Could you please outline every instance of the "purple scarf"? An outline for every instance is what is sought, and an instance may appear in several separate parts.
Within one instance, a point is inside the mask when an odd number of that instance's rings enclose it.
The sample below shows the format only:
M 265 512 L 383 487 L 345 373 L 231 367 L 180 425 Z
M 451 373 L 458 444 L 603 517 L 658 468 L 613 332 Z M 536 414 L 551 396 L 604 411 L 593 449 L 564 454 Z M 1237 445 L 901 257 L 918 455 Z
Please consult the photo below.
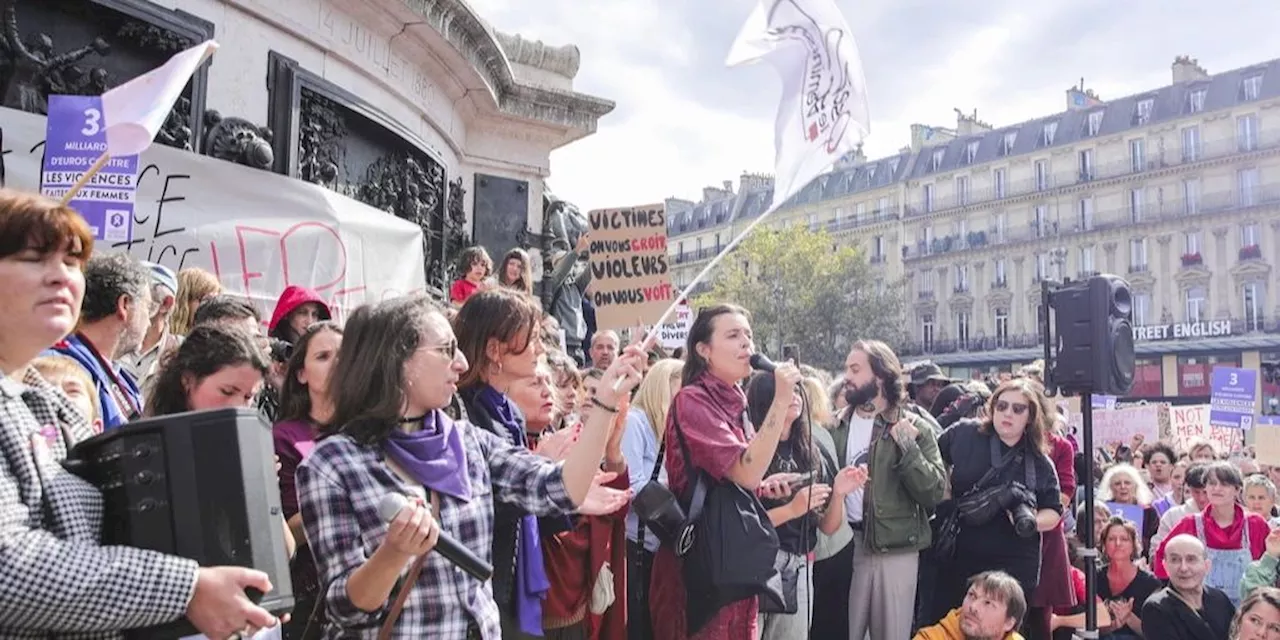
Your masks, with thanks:
M 538 521 L 535 516 L 526 514 L 520 518 L 516 559 L 516 581 L 514 598 L 517 618 L 522 632 L 539 637 L 543 636 L 541 601 L 549 591 L 550 584 L 546 574 L 541 546 Z M 505 427 L 513 443 L 520 447 L 526 447 L 522 420 L 508 398 L 488 385 L 483 385 L 475 395 L 475 401 Z
M 398 429 L 393 429 L 384 443 L 384 451 L 411 476 L 432 491 L 446 494 L 467 503 L 471 498 L 470 482 L 461 434 L 452 421 L 443 411 L 437 410 L 424 417 L 422 429 L 411 433 Z

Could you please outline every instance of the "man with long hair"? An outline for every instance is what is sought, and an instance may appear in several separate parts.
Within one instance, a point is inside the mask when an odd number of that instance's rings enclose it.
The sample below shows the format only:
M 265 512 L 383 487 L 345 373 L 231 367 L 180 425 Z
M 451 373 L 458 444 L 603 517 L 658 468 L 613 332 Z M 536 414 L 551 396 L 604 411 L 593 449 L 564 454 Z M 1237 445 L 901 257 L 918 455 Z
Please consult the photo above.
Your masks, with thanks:
M 944 495 L 945 477 L 934 428 L 920 416 L 905 409 L 906 398 L 900 361 L 888 345 L 880 341 L 860 340 L 853 344 L 844 364 L 845 395 L 848 405 L 833 433 L 842 466 L 867 464 L 869 475 L 868 488 L 851 493 L 846 499 L 845 512 L 854 530 L 853 578 L 849 597 L 849 637 L 904 638 L 911 636 L 920 552 L 932 544 L 929 515 Z

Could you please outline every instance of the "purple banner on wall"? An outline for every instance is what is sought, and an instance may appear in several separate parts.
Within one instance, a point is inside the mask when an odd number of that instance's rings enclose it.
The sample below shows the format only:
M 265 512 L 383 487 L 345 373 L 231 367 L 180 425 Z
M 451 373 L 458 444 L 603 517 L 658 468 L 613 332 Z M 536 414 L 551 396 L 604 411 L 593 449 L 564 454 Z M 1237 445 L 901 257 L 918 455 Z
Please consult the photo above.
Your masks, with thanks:
M 41 192 L 50 197 L 61 199 L 89 168 L 106 150 L 106 124 L 103 119 L 102 102 L 100 96 L 78 96 L 50 95 L 49 99 L 45 149 L 41 180 Z M 80 213 L 92 229 L 95 239 L 112 243 L 128 242 L 132 239 L 133 215 L 137 188 L 138 156 L 128 156 L 111 159 L 70 201 L 70 206 Z

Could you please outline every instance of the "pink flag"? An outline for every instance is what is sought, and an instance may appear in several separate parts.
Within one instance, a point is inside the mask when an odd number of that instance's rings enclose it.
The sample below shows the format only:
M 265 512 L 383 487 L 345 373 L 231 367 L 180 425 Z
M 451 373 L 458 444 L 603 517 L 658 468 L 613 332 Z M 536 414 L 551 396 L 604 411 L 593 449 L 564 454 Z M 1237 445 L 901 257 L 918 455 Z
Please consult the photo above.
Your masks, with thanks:
M 149 147 L 191 77 L 219 46 L 211 40 L 174 55 L 162 66 L 112 89 L 102 95 L 103 117 L 106 124 L 107 153 L 115 157 L 137 155 Z

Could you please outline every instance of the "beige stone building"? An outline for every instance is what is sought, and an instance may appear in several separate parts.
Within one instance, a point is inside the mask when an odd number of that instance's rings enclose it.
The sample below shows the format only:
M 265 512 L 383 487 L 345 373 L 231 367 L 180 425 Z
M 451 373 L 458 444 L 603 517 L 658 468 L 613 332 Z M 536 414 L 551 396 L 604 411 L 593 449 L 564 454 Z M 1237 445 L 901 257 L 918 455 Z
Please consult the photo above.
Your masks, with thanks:
M 1036 320 L 1042 282 L 1114 272 L 1132 283 L 1139 356 L 1134 396 L 1208 395 L 1208 373 L 1214 364 L 1256 367 L 1263 361 L 1280 360 L 1280 279 L 1275 268 L 1280 242 L 1280 59 L 1214 75 L 1182 56 L 1173 62 L 1171 84 L 1111 101 L 1075 86 L 1067 92 L 1067 110 L 1012 126 L 994 126 L 957 110 L 956 128 L 913 127 L 911 148 L 894 157 L 870 162 L 856 156 L 810 185 L 777 215 L 779 224 L 800 222 L 833 230 L 841 241 L 859 245 L 873 264 L 882 265 L 885 282 L 905 285 L 912 341 L 901 349 L 904 359 L 930 358 L 960 377 L 1009 369 L 1037 358 L 1042 351 Z M 743 184 L 736 195 L 726 186 L 672 217 L 671 240 L 677 282 L 687 282 L 703 260 L 714 254 L 716 236 L 727 242 L 767 192 L 767 185 Z M 1262 385 L 1269 398 L 1280 394 L 1274 385 Z

